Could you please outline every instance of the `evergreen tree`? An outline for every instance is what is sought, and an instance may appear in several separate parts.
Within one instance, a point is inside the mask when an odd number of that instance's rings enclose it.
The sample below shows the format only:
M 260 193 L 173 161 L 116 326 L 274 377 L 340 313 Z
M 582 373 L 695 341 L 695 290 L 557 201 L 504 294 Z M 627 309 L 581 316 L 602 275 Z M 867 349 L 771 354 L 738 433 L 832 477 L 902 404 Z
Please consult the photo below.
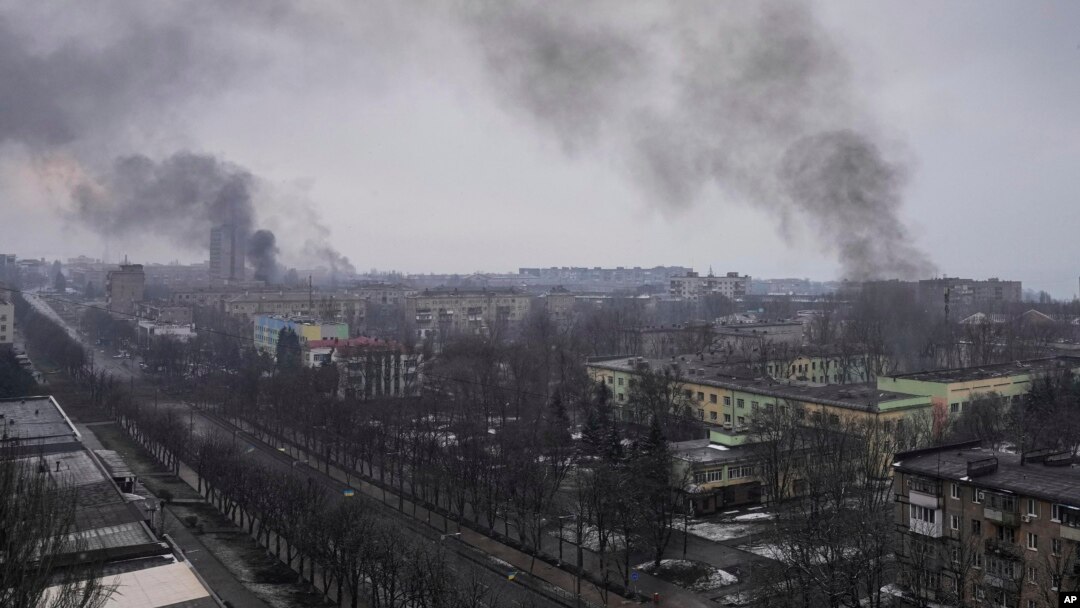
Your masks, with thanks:
M 295 369 L 301 367 L 301 347 L 299 338 L 295 331 L 288 327 L 284 327 L 279 332 L 275 355 L 278 369 Z

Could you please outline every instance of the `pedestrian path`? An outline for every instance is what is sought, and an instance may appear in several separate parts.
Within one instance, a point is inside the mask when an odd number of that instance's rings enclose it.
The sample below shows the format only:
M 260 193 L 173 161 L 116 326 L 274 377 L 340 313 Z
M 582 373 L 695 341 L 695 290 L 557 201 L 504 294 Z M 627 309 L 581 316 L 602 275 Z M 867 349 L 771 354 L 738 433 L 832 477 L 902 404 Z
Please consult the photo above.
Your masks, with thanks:
M 180 522 L 166 506 L 163 511 L 172 540 L 183 552 L 186 558 L 211 589 L 228 605 L 234 608 L 269 608 L 269 606 L 245 587 L 207 547 Z M 92 425 L 77 423 L 75 425 L 82 435 L 82 441 L 88 449 L 99 450 L 104 448 L 93 432 Z

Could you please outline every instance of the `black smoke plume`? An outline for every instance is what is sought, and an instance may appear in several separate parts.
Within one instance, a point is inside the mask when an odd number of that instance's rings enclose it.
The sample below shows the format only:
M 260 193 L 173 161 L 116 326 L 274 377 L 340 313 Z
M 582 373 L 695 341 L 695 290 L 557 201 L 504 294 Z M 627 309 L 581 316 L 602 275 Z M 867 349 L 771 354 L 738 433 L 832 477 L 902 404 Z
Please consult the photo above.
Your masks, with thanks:
M 254 278 L 268 283 L 275 284 L 280 282 L 283 271 L 277 261 L 278 250 L 274 233 L 268 230 L 262 229 L 254 232 L 248 240 L 247 252 L 248 258 L 254 269 Z
M 570 153 L 593 147 L 620 159 L 644 187 L 648 196 L 669 208 L 682 209 L 701 198 L 708 189 L 713 197 L 748 202 L 775 217 L 784 234 L 797 223 L 812 227 L 818 243 L 838 256 L 847 278 L 916 277 L 933 269 L 926 256 L 910 244 L 910 234 L 898 216 L 906 167 L 886 154 L 867 111 L 860 107 L 845 58 L 805 3 L 776 0 L 735 4 L 710 1 L 642 4 L 557 2 L 516 2 L 508 0 L 477 5 L 465 18 L 482 53 L 495 89 L 517 110 L 557 137 Z

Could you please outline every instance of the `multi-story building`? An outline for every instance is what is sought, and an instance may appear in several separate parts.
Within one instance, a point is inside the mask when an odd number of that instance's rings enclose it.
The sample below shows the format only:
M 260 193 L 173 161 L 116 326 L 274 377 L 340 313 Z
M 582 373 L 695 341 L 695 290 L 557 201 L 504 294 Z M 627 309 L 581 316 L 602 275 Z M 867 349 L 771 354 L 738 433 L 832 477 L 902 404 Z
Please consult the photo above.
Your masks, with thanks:
M 1019 361 L 1010 363 L 912 373 L 877 377 L 877 385 L 879 389 L 929 396 L 937 418 L 944 419 L 950 415 L 959 415 L 973 398 L 993 393 L 1008 399 L 1017 400 L 1030 389 L 1036 379 L 1059 373 L 1080 373 L 1080 357 L 1063 355 L 1054 357 Z
M 256 315 L 287 315 L 314 316 L 322 319 L 340 321 L 348 324 L 358 330 L 364 326 L 369 296 L 351 291 L 327 292 L 298 290 L 294 291 L 268 291 L 248 292 L 230 297 L 224 301 L 224 313 L 252 317 Z
M 711 273 L 706 276 L 701 276 L 696 272 L 690 271 L 684 276 L 671 278 L 669 284 L 669 292 L 671 296 L 691 301 L 697 300 L 704 296 L 718 294 L 734 300 L 744 297 L 748 293 L 751 279 L 749 275 L 740 276 L 737 272 L 729 272 L 724 276 L 715 276 Z
M 172 288 L 184 288 L 196 285 L 207 285 L 209 278 L 209 266 L 207 262 L 197 264 L 185 265 L 176 263 L 170 264 L 149 264 L 144 267 L 147 284 L 166 286 Z
M 919 280 L 916 293 L 918 301 L 924 306 L 933 307 L 943 307 L 946 303 L 963 311 L 972 306 L 1011 302 L 1020 302 L 1022 298 L 1022 283 L 1018 281 L 1010 281 L 993 278 L 986 280 L 947 278 Z
M 27 467 L 22 470 L 42 483 L 77 498 L 70 501 L 71 529 L 67 542 L 46 543 L 55 552 L 48 557 L 55 568 L 78 564 L 93 564 L 101 574 L 103 585 L 115 587 L 113 593 L 100 604 L 101 608 L 159 608 L 183 606 L 187 608 L 217 608 L 220 604 L 191 564 L 162 533 L 162 510 L 156 499 L 137 495 L 137 478 L 115 452 L 90 447 L 54 398 L 46 395 L 0 400 L 0 417 L 3 421 L 3 435 L 0 439 L 0 455 L 10 461 L 4 466 Z M 57 588 L 46 588 L 44 597 L 55 595 Z
M 235 224 L 224 224 L 211 229 L 210 242 L 209 277 L 211 281 L 237 282 L 245 279 L 246 236 Z
M 312 317 L 294 316 L 289 317 L 274 315 L 257 315 L 254 319 L 254 344 L 257 349 L 270 354 L 276 354 L 279 335 L 282 329 L 288 328 L 297 333 L 302 350 L 309 341 L 318 340 L 335 339 L 344 340 L 349 338 L 349 325 L 341 322 L 325 322 Z
M 389 341 L 366 337 L 343 339 L 310 340 L 305 345 L 303 359 L 305 365 L 312 367 L 336 364 L 339 374 L 339 395 L 365 399 L 383 397 L 405 397 L 419 394 L 420 385 L 419 370 L 419 355 L 407 352 L 400 344 Z
M 122 264 L 118 270 L 109 271 L 106 278 L 106 288 L 107 308 L 114 313 L 124 315 L 133 315 L 135 311 L 135 304 L 143 300 L 144 296 L 145 275 L 141 264 Z
M 435 335 L 445 336 L 455 334 L 465 334 L 482 335 L 501 328 L 512 328 L 522 321 L 529 311 L 532 301 L 531 296 L 513 291 L 490 291 L 427 290 L 406 298 L 406 318 L 414 324 L 417 337 L 423 338 Z
M 1080 470 L 1072 453 L 1056 454 L 1045 451 L 1021 455 L 991 451 L 971 442 L 900 453 L 895 456 L 893 488 L 896 497 L 895 520 L 898 531 L 896 553 L 900 569 L 899 584 L 905 595 L 917 605 L 939 604 L 1025 608 L 1049 608 L 1058 605 L 1058 591 L 1080 590 Z
M 0 293 L 0 349 L 10 349 L 14 339 L 14 307 L 6 293 Z

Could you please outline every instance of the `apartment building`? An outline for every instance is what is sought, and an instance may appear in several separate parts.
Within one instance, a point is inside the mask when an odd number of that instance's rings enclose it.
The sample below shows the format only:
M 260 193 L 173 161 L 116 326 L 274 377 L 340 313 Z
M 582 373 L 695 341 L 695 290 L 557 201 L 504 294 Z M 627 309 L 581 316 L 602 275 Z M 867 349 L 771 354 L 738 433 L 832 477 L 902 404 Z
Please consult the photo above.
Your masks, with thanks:
M 893 465 L 899 585 L 907 599 L 922 605 L 929 603 L 998 606 L 1014 608 L 1049 608 L 1058 605 L 1058 591 L 1077 591 L 1080 584 L 1080 469 L 1074 456 L 1043 451 L 1020 455 L 983 449 L 976 441 L 897 454 Z
M 695 272 L 689 271 L 683 276 L 671 278 L 669 284 L 669 294 L 674 297 L 692 301 L 697 300 L 706 295 L 721 295 L 731 299 L 743 298 L 749 291 L 751 279 L 749 275 L 740 276 L 737 272 L 729 272 L 722 276 L 714 276 L 711 272 L 706 276 L 701 276 Z
M 358 329 L 364 326 L 367 313 L 368 295 L 346 291 L 335 292 L 289 291 L 270 291 L 247 292 L 229 297 L 223 303 L 224 312 L 228 314 L 251 317 L 258 315 L 279 315 L 314 316 L 328 320 L 338 320 Z
M 106 298 L 108 308 L 111 312 L 125 316 L 134 315 L 136 303 L 144 299 L 145 276 L 142 264 L 121 264 L 118 270 L 108 271 L 106 279 Z
M 415 325 L 417 337 L 424 338 L 429 336 L 459 334 L 484 335 L 499 329 L 512 328 L 524 320 L 530 309 L 533 300 L 532 296 L 514 291 L 493 291 L 426 290 L 406 298 L 406 317 Z
M 14 307 L 7 295 L 8 294 L 0 293 L 0 349 L 10 349 L 13 343 L 14 337 Z

